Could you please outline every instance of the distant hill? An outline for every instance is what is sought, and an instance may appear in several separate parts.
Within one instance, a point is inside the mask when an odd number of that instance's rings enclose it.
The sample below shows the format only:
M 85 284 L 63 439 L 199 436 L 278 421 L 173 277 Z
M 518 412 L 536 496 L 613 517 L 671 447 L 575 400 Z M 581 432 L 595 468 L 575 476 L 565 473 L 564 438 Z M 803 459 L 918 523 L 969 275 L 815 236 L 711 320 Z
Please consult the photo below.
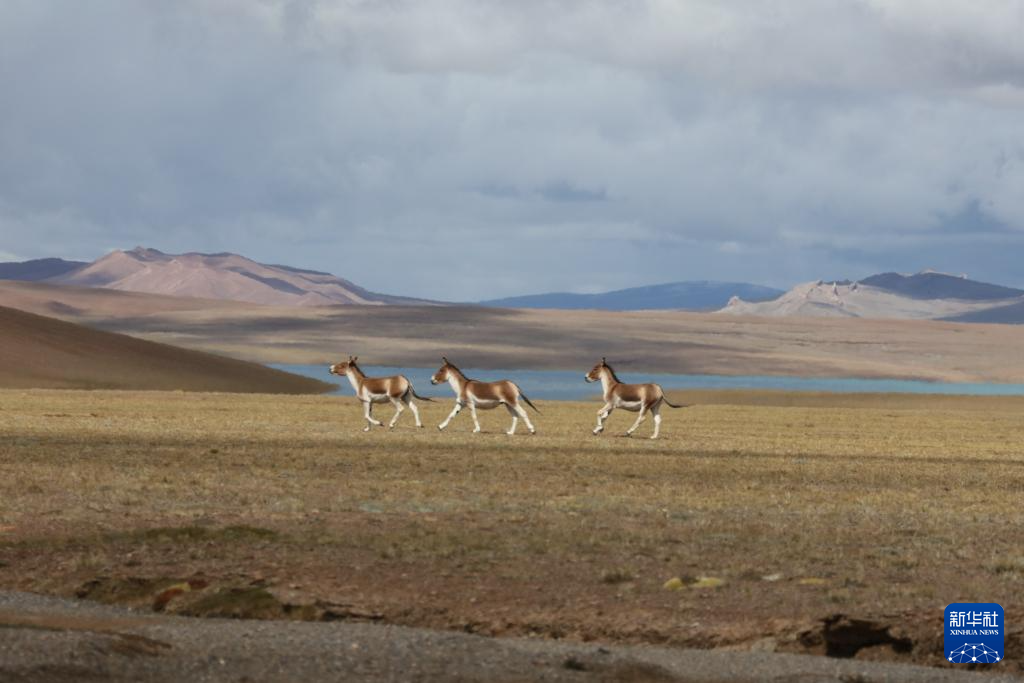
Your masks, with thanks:
M 6 279 L 25 279 L 56 284 L 109 289 L 184 297 L 228 300 L 279 306 L 317 306 L 347 304 L 381 305 L 394 304 L 418 305 L 433 303 L 423 300 L 381 294 L 369 291 L 335 275 L 283 266 L 261 264 L 239 255 L 230 253 L 204 254 L 199 253 L 167 254 L 154 249 L 138 247 L 129 251 L 117 250 L 91 263 L 76 263 L 53 259 L 15 264 L 0 264 L 0 272 L 11 273 Z
M 48 317 L 0 306 L 0 388 L 49 388 L 204 391 L 297 394 L 323 393 L 333 388 L 330 384 L 273 369 L 257 364 L 144 340 L 121 334 L 103 331 Z
M 1005 299 L 1024 296 L 1024 290 L 1017 289 L 970 280 L 963 276 L 957 276 L 931 271 L 924 271 L 913 275 L 894 273 L 885 273 L 871 276 L 860 280 L 860 284 L 870 286 L 912 298 L 928 300 L 939 299 L 984 300 Z
M 86 265 L 86 262 L 64 260 L 59 258 L 45 258 L 20 262 L 0 263 L 0 280 L 40 281 L 59 276 Z
M 113 318 L 130 317 L 138 320 L 175 312 L 194 312 L 197 317 L 220 318 L 230 315 L 260 314 L 271 310 L 287 312 L 288 308 L 277 308 L 243 302 L 181 297 L 106 289 L 59 285 L 46 282 L 11 281 L 0 281 L 0 304 L 8 307 L 91 326 L 102 326 L 102 321 Z
M 773 299 L 784 293 L 780 290 L 747 283 L 704 281 L 691 281 L 638 287 L 593 294 L 553 293 L 521 296 L 482 301 L 481 304 L 494 307 L 568 309 L 633 310 L 679 309 L 699 311 L 721 308 L 735 295 L 749 301 L 764 301 Z
M 959 322 L 981 323 L 1024 324 L 1024 301 L 1005 305 L 997 306 L 945 318 L 945 320 Z
M 771 302 L 752 302 L 735 298 L 719 312 L 726 314 L 751 315 L 776 317 L 785 316 L 885 318 L 956 320 L 966 322 L 1017 322 L 1014 306 L 1024 304 L 1024 291 L 970 280 L 960 277 L 928 271 L 914 275 L 888 273 L 872 276 L 859 281 L 811 282 L 798 285 Z

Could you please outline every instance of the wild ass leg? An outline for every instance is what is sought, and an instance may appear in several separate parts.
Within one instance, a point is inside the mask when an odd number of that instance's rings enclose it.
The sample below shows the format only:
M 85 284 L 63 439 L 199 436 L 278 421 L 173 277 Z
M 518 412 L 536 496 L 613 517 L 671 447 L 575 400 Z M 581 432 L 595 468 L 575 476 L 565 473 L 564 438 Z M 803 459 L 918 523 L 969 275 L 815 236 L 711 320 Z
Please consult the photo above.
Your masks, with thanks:
M 370 431 L 371 425 L 383 426 L 383 423 L 372 417 L 372 401 L 364 401 L 364 416 L 367 422 L 367 424 L 363 431 Z
M 413 400 L 407 395 L 407 396 L 403 398 L 403 402 L 410 408 L 414 416 L 416 425 L 419 429 L 423 427 L 417 407 Z
M 469 401 L 469 406 L 471 411 L 471 415 L 475 426 L 474 433 L 478 433 L 481 432 L 481 427 L 478 418 L 475 403 L 471 398 Z
M 401 399 L 397 398 L 392 398 L 391 401 L 395 407 L 396 411 L 389 423 L 388 428 L 393 429 L 402 412 L 404 411 L 405 407 Z
M 510 404 L 505 404 L 506 408 L 512 417 L 512 421 L 510 429 L 507 432 L 508 435 L 514 435 L 517 426 L 518 420 L 518 415 L 516 410 Z
M 613 409 L 612 403 L 608 402 L 597 413 L 597 425 L 593 431 L 594 435 L 600 434 L 604 429 L 603 423 L 609 416 Z
M 631 436 L 632 434 L 639 426 L 646 417 L 647 406 L 643 405 L 640 409 L 638 417 L 632 427 L 627 430 L 626 436 Z
M 517 402 L 515 405 L 515 410 L 522 418 L 526 424 L 531 434 L 535 434 L 536 430 L 530 420 L 526 410 L 522 405 Z
M 659 435 L 661 422 L 660 409 L 661 403 L 660 401 L 651 407 L 651 413 L 653 414 L 654 430 L 653 435 L 649 438 L 653 439 L 657 439 Z
M 438 426 L 439 430 L 443 430 L 447 427 L 450 422 L 461 410 L 463 406 L 461 401 L 457 400 L 454 407 L 452 411 L 446 419 Z

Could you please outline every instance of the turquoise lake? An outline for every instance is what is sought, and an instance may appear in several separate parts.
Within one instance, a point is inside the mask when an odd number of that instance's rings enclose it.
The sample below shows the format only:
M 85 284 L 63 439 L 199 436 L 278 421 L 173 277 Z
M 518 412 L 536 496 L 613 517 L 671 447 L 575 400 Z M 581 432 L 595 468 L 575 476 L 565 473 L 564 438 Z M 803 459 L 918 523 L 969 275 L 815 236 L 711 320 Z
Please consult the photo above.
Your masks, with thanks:
M 775 389 L 801 391 L 819 391 L 843 393 L 903 393 L 981 395 L 1024 395 L 1024 384 L 972 383 L 949 383 L 888 379 L 810 378 L 775 376 L 735 376 L 660 374 L 619 372 L 621 380 L 633 383 L 658 382 L 666 389 Z M 471 378 L 486 381 L 506 378 L 514 380 L 532 400 L 581 400 L 595 397 L 600 391 L 600 385 L 585 383 L 583 377 L 588 368 L 577 372 L 565 371 L 483 369 L 463 368 L 464 373 Z M 420 368 L 366 365 L 362 369 L 370 376 L 402 374 L 410 379 L 419 395 L 431 397 L 453 397 L 449 385 L 431 386 L 430 377 L 437 368 Z M 271 365 L 276 368 L 322 380 L 338 383 L 341 387 L 333 393 L 352 396 L 353 390 L 346 378 L 329 375 L 326 365 Z

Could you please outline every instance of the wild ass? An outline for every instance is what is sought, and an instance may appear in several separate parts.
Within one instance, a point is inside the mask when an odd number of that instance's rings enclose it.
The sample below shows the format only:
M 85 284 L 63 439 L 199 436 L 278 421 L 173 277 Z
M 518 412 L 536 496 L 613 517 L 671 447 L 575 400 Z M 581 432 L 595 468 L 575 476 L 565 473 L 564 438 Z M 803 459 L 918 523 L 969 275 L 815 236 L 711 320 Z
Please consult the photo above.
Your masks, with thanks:
M 601 381 L 605 405 L 597 412 L 597 425 L 593 431 L 596 436 L 604 430 L 604 422 L 615 408 L 621 408 L 633 412 L 640 412 L 633 426 L 627 430 L 626 436 L 631 436 L 645 418 L 648 411 L 654 415 L 654 432 L 650 439 L 658 439 L 661 421 L 660 410 L 662 402 L 673 408 L 685 407 L 670 403 L 665 396 L 662 387 L 657 384 L 624 384 L 619 379 L 603 357 L 601 362 L 585 375 L 586 382 Z
M 383 423 L 372 417 L 372 404 L 377 403 L 385 403 L 389 401 L 395 406 L 396 411 L 388 426 L 389 429 L 394 427 L 400 415 L 407 405 L 412 411 L 418 428 L 423 426 L 413 398 L 431 402 L 431 399 L 420 396 L 415 392 L 410 381 L 403 375 L 375 378 L 368 378 L 357 365 L 357 357 L 350 356 L 348 361 L 343 361 L 329 366 L 329 373 L 346 376 L 354 388 L 357 398 L 364 403 L 364 414 L 367 424 L 363 431 L 370 431 L 372 425 L 383 426 Z
M 446 358 L 442 358 L 443 364 L 430 380 L 433 385 L 449 382 L 456 395 L 456 401 L 454 409 L 438 428 L 443 431 L 452 419 L 459 413 L 464 406 L 468 405 L 475 425 L 474 433 L 479 433 L 481 429 L 476 409 L 491 409 L 504 405 L 512 417 L 512 422 L 507 434 L 514 435 L 519 417 L 523 418 L 531 434 L 537 433 L 525 409 L 519 404 L 520 399 L 536 411 L 540 412 L 515 383 L 509 380 L 502 380 L 494 382 L 482 382 L 469 379 Z

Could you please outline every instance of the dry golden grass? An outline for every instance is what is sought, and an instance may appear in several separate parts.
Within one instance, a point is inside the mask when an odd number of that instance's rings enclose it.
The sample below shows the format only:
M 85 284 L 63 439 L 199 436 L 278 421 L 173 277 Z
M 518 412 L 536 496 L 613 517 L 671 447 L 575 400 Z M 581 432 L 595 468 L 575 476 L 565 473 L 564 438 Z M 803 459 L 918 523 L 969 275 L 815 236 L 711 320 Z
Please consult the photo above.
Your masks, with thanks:
M 613 437 L 628 426 L 634 415 L 614 414 L 606 437 L 590 436 L 597 403 L 541 403 L 537 436 L 506 437 L 507 413 L 481 412 L 486 434 L 472 435 L 469 415 L 460 415 L 445 434 L 435 429 L 450 404 L 420 404 L 428 429 L 415 430 L 407 413 L 396 430 L 363 433 L 359 407 L 350 398 L 249 395 L 33 391 L 0 392 L 0 586 L 87 595 L 98 577 L 173 580 L 199 576 L 217 586 L 262 586 L 298 602 L 353 605 L 388 621 L 477 631 L 745 647 L 768 635 L 779 649 L 811 651 L 813 624 L 835 612 L 884 621 L 915 640 L 914 660 L 936 663 L 943 605 L 960 600 L 999 601 L 1020 624 L 1020 587 L 1024 577 L 1024 516 L 1020 504 L 1024 478 L 1024 400 L 951 397 L 819 397 L 767 392 L 693 393 L 686 397 L 710 402 L 666 413 L 662 441 Z M 679 591 L 662 587 L 677 576 Z

